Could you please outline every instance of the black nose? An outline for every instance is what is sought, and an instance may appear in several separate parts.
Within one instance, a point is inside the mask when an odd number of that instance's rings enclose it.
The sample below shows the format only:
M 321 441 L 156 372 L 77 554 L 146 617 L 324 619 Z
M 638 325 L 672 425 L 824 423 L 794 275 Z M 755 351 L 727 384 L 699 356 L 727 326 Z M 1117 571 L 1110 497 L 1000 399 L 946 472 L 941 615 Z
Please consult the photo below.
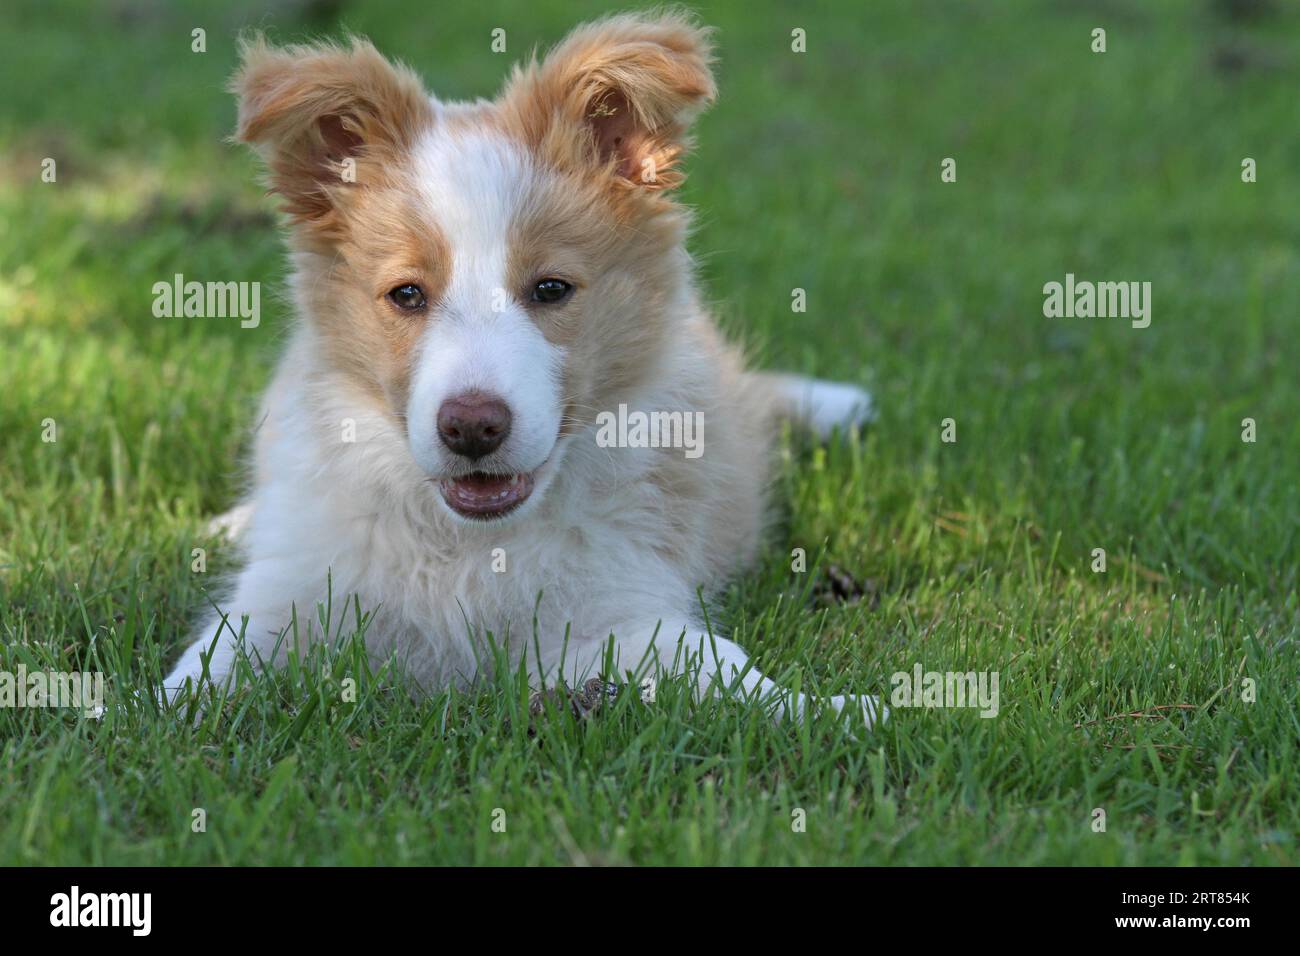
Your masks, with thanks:
M 437 429 L 445 445 L 454 453 L 475 461 L 499 448 L 509 434 L 512 417 L 508 406 L 498 398 L 479 392 L 468 392 L 444 401 L 437 415 Z

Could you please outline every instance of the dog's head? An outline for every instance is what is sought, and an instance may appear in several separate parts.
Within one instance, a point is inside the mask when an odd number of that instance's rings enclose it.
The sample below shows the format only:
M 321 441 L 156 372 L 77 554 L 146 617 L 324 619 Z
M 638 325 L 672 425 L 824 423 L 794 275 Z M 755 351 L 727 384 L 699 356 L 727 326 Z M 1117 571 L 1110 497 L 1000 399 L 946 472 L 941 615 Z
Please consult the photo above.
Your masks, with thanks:
M 413 73 L 386 60 L 367 42 L 272 49 L 259 39 L 248 43 L 233 87 L 240 99 L 238 139 L 257 145 L 291 221 L 301 304 L 327 362 L 403 427 L 412 458 L 437 486 L 445 505 L 461 518 L 486 519 L 517 512 L 540 497 L 560 464 L 566 439 L 639 383 L 690 307 L 689 265 L 683 249 L 686 215 L 667 195 L 682 177 L 677 165 L 691 117 L 714 96 L 707 33 L 678 15 L 647 18 L 620 16 L 580 27 L 541 60 L 517 68 L 496 101 L 445 105 L 427 94 Z

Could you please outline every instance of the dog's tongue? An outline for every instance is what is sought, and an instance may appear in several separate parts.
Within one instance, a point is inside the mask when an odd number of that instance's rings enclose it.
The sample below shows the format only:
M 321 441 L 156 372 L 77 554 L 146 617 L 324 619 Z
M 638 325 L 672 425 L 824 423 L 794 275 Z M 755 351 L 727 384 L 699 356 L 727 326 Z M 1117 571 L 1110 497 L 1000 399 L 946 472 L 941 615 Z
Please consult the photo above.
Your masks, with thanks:
M 456 511 L 467 516 L 495 517 L 506 513 L 523 502 L 533 490 L 533 479 L 531 474 L 497 475 L 475 473 L 465 477 L 442 482 L 442 492 L 447 503 Z

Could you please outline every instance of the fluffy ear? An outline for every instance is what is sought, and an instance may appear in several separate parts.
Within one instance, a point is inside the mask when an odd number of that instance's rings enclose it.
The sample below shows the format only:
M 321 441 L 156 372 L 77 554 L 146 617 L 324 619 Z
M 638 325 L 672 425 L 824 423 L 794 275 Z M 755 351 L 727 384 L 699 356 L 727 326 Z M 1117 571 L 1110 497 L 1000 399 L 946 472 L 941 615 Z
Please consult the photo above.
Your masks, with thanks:
M 539 63 L 535 61 L 516 71 L 501 99 L 504 110 L 529 143 L 552 162 L 609 167 L 619 184 L 654 190 L 675 187 L 682 179 L 675 163 L 689 144 L 685 134 L 690 122 L 715 96 L 709 32 L 681 14 L 667 13 L 653 16 L 619 15 L 578 27 Z
M 260 36 L 241 42 L 242 63 L 230 84 L 239 101 L 237 140 L 255 145 L 267 163 L 272 189 L 283 197 L 285 210 L 294 218 L 330 231 L 339 225 L 338 207 L 348 191 L 380 179 L 433 117 L 433 108 L 418 79 L 407 68 L 390 63 L 365 39 L 353 38 L 347 47 L 327 43 L 272 48 Z

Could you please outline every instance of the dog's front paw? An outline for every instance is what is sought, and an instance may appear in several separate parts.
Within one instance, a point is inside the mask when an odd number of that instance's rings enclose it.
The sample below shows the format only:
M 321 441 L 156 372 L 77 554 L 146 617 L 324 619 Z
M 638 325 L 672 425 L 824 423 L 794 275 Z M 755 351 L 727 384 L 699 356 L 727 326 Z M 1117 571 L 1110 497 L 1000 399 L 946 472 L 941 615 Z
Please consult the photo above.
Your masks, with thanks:
M 844 720 L 851 734 L 861 730 L 870 731 L 888 718 L 889 710 L 878 697 L 869 695 L 846 695 L 831 698 L 831 703 Z
M 152 689 L 155 701 L 163 708 L 182 715 L 188 709 L 199 715 L 205 710 L 211 687 L 215 685 L 210 676 L 205 678 L 205 671 L 201 664 L 183 658 L 173 670 L 166 675 L 161 684 Z

